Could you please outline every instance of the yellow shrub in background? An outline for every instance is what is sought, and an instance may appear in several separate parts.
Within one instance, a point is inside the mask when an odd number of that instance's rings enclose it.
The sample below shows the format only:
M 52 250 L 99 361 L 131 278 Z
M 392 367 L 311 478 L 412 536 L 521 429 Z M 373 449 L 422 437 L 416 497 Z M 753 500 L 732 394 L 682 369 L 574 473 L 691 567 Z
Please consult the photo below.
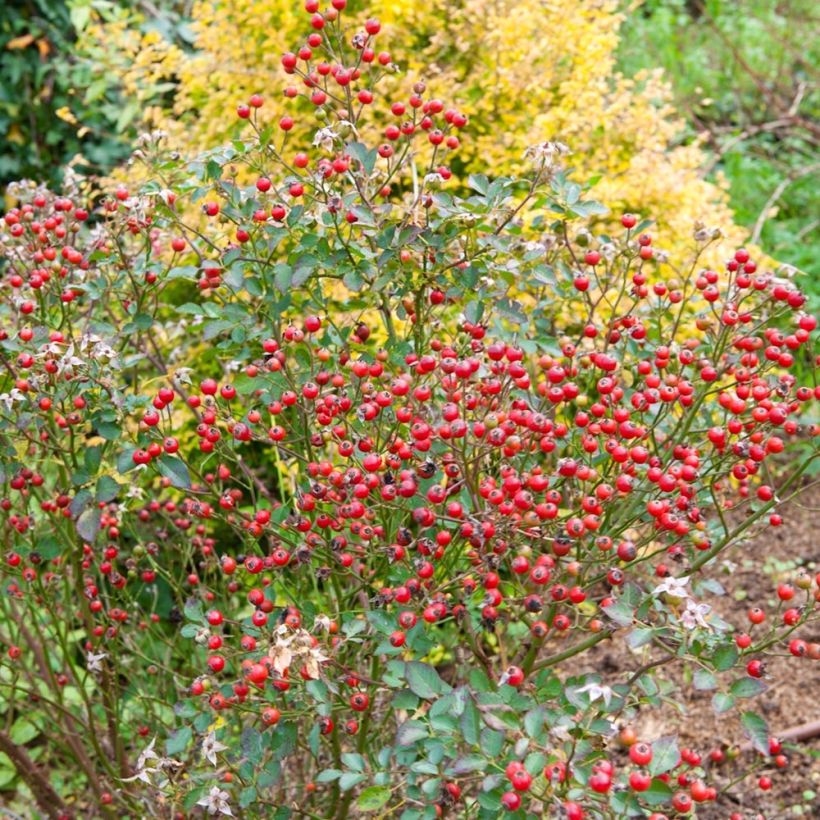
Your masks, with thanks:
M 742 241 L 745 231 L 734 224 L 725 189 L 701 178 L 706 156 L 697 145 L 676 145 L 683 124 L 670 106 L 670 92 L 658 72 L 628 79 L 615 72 L 615 53 L 623 18 L 614 0 L 396 0 L 381 4 L 351 3 L 349 13 L 378 16 L 385 26 L 379 41 L 403 70 L 394 82 L 406 87 L 423 78 L 432 92 L 456 104 L 471 117 L 458 154 L 470 169 L 498 174 L 516 170 L 528 145 L 556 138 L 570 146 L 578 181 L 599 177 L 594 195 L 618 213 L 624 210 L 649 215 L 658 222 L 656 245 L 682 260 L 691 246 L 694 222 L 721 228 L 727 238 L 713 262 Z M 121 25 L 111 28 L 97 22 L 85 31 L 87 40 L 118 44 L 118 64 L 126 89 L 138 98 L 165 78 L 177 83 L 173 100 L 165 107 L 146 107 L 145 126 L 163 128 L 181 151 L 191 152 L 217 145 L 233 130 L 235 106 L 257 91 L 266 95 L 265 116 L 275 119 L 285 110 L 280 55 L 302 43 L 309 27 L 301 3 L 293 0 L 206 0 L 193 5 L 194 54 L 186 53 L 154 34 L 139 35 Z

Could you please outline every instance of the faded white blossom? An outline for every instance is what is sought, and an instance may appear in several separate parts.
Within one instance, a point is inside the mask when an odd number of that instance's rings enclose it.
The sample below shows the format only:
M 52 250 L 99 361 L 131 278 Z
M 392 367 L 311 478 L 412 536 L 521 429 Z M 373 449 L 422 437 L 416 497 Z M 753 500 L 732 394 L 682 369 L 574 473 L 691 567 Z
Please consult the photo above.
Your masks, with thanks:
M 579 693 L 588 693 L 591 703 L 599 699 L 603 700 L 606 706 L 609 707 L 613 694 L 613 690 L 608 686 L 594 682 L 591 682 L 576 690 Z
M 302 629 L 292 630 L 286 624 L 281 624 L 275 631 L 273 635 L 273 642 L 268 652 L 277 673 L 282 674 L 294 663 L 302 664 L 310 678 L 318 679 L 320 671 L 320 665 L 328 659 L 321 649 L 313 645 L 313 636 L 306 630 Z
M 329 151 L 333 149 L 334 144 L 334 140 L 338 138 L 337 134 L 331 127 L 325 127 L 318 130 L 315 135 L 313 141 L 313 146 L 320 146 L 324 149 Z
M 128 778 L 124 778 L 122 782 L 130 782 L 138 780 L 146 783 L 152 785 L 150 776 L 160 772 L 159 765 L 150 767 L 146 764 L 153 760 L 159 761 L 163 760 L 154 749 L 156 738 L 155 736 L 138 757 L 136 768 L 136 774 Z
M 562 159 L 571 153 L 569 147 L 563 143 L 558 141 L 547 141 L 533 145 L 526 149 L 524 157 L 533 161 L 537 169 L 550 175 L 554 174 L 561 170 L 562 166 Z
M 216 740 L 215 734 L 212 730 L 203 740 L 202 747 L 202 754 L 212 765 L 217 766 L 217 759 L 216 754 L 227 749 L 227 746 Z
M 101 671 L 102 667 L 102 660 L 108 657 L 107 653 L 101 653 L 95 654 L 90 651 L 87 655 L 87 668 L 89 672 Z
M 690 599 L 687 600 L 686 609 L 681 616 L 681 621 L 685 628 L 692 630 L 697 626 L 709 629 L 711 628 L 710 624 L 705 620 L 705 616 L 712 610 L 708 604 L 698 603 Z
M 182 367 L 176 369 L 174 373 L 174 378 L 182 384 L 188 385 L 192 384 L 191 376 L 192 368 L 188 367 Z
M 26 398 L 24 394 L 17 388 L 12 388 L 9 392 L 0 394 L 0 403 L 4 404 L 7 410 L 11 411 L 15 402 L 23 402 Z
M 682 599 L 692 597 L 686 588 L 690 580 L 688 576 L 677 578 L 669 576 L 663 582 L 653 589 L 652 594 L 657 597 L 665 593 L 675 598 Z
M 57 362 L 57 370 L 58 374 L 73 373 L 77 368 L 84 367 L 86 363 L 83 359 L 75 355 L 75 348 L 74 343 L 70 344 L 65 353 Z
M 210 815 L 215 815 L 220 814 L 234 817 L 228 801 L 229 796 L 228 792 L 221 790 L 218 786 L 214 786 L 207 795 L 198 801 L 197 805 L 205 807 Z

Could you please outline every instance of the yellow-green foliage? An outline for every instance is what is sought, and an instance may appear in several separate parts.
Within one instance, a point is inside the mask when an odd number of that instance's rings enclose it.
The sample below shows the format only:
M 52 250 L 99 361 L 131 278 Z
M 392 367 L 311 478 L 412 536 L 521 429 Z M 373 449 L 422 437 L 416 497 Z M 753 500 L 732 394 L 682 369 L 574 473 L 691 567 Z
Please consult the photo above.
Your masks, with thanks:
M 675 145 L 682 124 L 670 105 L 670 92 L 658 72 L 627 78 L 615 73 L 614 58 L 623 17 L 615 0 L 427 0 L 395 0 L 386 4 L 352 4 L 352 14 L 378 16 L 385 25 L 379 40 L 402 70 L 395 82 L 407 87 L 420 78 L 439 96 L 455 103 L 472 118 L 458 155 L 471 169 L 493 173 L 515 170 L 529 144 L 558 139 L 571 147 L 578 181 L 599 177 L 594 195 L 616 211 L 635 211 L 658 220 L 656 245 L 682 255 L 691 245 L 694 222 L 721 228 L 728 239 L 719 254 L 741 242 L 744 232 L 733 223 L 724 189 L 701 178 L 706 156 L 697 144 Z M 116 43 L 130 60 L 122 79 L 134 95 L 168 77 L 176 78 L 177 92 L 169 108 L 146 107 L 146 125 L 165 129 L 182 150 L 198 150 L 219 144 L 233 128 L 235 106 L 256 91 L 266 95 L 265 116 L 274 120 L 283 110 L 280 54 L 301 44 L 310 26 L 301 4 L 289 0 L 210 0 L 193 5 L 196 54 L 187 54 L 153 34 L 140 36 L 123 26 L 90 26 L 85 36 Z

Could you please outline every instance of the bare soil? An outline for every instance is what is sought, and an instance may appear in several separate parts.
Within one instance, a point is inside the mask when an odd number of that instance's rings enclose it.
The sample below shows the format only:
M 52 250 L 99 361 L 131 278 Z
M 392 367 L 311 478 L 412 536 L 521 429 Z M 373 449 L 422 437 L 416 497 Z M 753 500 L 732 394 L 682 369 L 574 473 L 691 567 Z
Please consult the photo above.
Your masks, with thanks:
M 802 566 L 814 576 L 820 569 L 820 485 L 810 486 L 780 510 L 785 522 L 729 549 L 723 556 L 730 564 L 711 573 L 727 590 L 724 596 L 711 595 L 705 599 L 719 616 L 739 629 L 748 629 L 746 611 L 755 604 L 772 613 L 777 607 L 776 588 L 778 582 L 792 579 L 796 570 Z M 736 799 L 722 794 L 716 803 L 696 804 L 692 816 L 702 820 L 727 820 L 733 812 L 740 812 L 746 820 L 786 820 L 790 818 L 820 818 L 820 736 L 808 740 L 783 743 L 790 764 L 784 771 L 768 764 L 733 789 Z M 717 716 L 711 704 L 713 692 L 696 690 L 693 686 L 680 694 L 685 713 L 679 715 L 673 708 L 644 710 L 633 724 L 639 737 L 651 738 L 678 732 L 681 746 L 695 749 L 707 762 L 709 752 L 718 747 L 737 749 L 749 744 L 738 721 L 739 708 Z M 784 648 L 784 653 L 767 663 L 766 681 L 769 688 L 753 700 L 741 701 L 742 708 L 754 710 L 765 717 L 773 737 L 804 723 L 820 720 L 820 662 L 791 657 Z M 620 682 L 638 666 L 635 660 L 603 644 L 588 656 L 591 669 Z M 753 751 L 741 751 L 738 760 L 725 762 L 710 771 L 710 782 L 722 786 L 736 780 L 757 754 Z M 807 641 L 820 642 L 820 624 L 816 621 L 803 627 L 796 635 Z M 680 682 L 683 667 L 675 664 L 664 667 L 658 674 Z M 761 773 L 772 777 L 771 791 L 761 791 L 756 782 Z

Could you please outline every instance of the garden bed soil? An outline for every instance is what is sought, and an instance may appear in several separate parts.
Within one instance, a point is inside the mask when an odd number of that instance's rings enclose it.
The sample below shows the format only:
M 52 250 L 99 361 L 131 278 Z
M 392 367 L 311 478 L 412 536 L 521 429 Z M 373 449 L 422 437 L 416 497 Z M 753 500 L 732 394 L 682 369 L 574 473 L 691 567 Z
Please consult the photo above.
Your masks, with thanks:
M 820 504 L 820 487 L 814 484 L 781 509 L 785 523 L 779 528 L 771 528 L 729 549 L 723 556 L 732 566 L 714 574 L 726 590 L 725 596 L 709 596 L 707 601 L 721 618 L 739 628 L 748 629 L 745 613 L 750 606 L 758 605 L 771 612 L 777 607 L 776 583 L 793 578 L 795 569 L 802 566 L 814 576 L 820 569 L 820 535 L 818 531 Z M 820 817 L 820 737 L 784 743 L 790 766 L 780 771 L 771 764 L 746 780 L 746 790 L 734 789 L 736 800 L 722 794 L 716 803 L 696 804 L 692 816 L 704 820 L 727 820 L 733 812 L 741 812 L 745 820 L 779 820 Z M 653 739 L 678 730 L 680 746 L 694 748 L 707 760 L 709 752 L 721 744 L 724 748 L 749 746 L 738 719 L 740 708 L 719 716 L 711 709 L 712 692 L 696 690 L 693 686 L 679 694 L 684 710 L 683 720 L 672 708 L 644 710 L 633 724 L 639 737 Z M 785 653 L 767 662 L 766 691 L 752 700 L 740 702 L 743 709 L 752 709 L 764 716 L 774 737 L 799 725 L 820 719 L 820 662 L 795 658 Z M 590 662 L 587 671 L 596 671 L 613 682 L 621 681 L 638 666 L 635 660 L 603 644 L 584 658 Z M 740 760 L 722 763 L 711 776 L 715 785 L 726 784 L 739 776 L 740 764 L 748 764 L 755 751 L 741 751 Z M 816 621 L 796 633 L 806 641 L 820 642 L 820 626 Z M 674 681 L 683 678 L 680 664 L 673 664 L 658 672 Z M 760 772 L 769 775 L 774 783 L 770 791 L 762 791 L 756 783 Z

